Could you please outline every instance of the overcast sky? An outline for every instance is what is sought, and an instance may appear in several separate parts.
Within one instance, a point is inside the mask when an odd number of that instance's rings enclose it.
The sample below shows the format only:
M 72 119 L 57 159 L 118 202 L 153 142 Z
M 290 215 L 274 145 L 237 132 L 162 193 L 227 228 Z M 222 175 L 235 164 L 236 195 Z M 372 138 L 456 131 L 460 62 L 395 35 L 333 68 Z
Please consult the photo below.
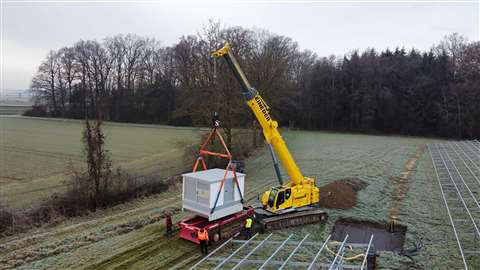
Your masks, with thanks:
M 180 36 L 195 33 L 211 19 L 220 19 L 224 25 L 264 28 L 272 32 L 290 37 L 297 41 L 302 48 L 311 50 L 323 57 L 331 54 L 342 55 L 354 49 L 364 49 L 368 47 L 374 47 L 380 50 L 401 46 L 426 50 L 450 33 L 457 32 L 471 40 L 479 40 L 480 0 L 425 3 L 401 2 L 397 0 L 393 2 L 374 3 L 370 2 L 352 3 L 336 3 L 309 1 L 292 2 L 264 1 L 260 3 L 253 1 L 244 2 L 218 1 L 214 2 L 198 1 L 190 3 L 175 1 L 156 3 L 149 2 L 133 3 L 102 3 L 84 2 L 78 1 L 68 3 L 56 1 L 47 3 L 4 1 L 2 11 L 3 48 L 1 88 L 5 90 L 27 89 L 32 76 L 49 50 L 71 45 L 81 39 L 94 39 L 100 41 L 106 37 L 121 33 L 133 33 L 143 36 L 154 37 L 168 46 L 176 42 Z

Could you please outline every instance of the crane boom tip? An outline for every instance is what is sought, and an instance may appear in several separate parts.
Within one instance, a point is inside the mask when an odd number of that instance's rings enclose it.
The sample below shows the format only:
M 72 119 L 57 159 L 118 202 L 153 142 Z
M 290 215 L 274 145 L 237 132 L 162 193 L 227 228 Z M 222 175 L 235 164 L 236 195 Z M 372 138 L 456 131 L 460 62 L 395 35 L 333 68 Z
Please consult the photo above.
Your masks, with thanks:
M 211 56 L 214 58 L 218 58 L 228 53 L 231 48 L 231 45 L 229 43 L 225 43 L 225 45 L 220 49 L 211 53 Z

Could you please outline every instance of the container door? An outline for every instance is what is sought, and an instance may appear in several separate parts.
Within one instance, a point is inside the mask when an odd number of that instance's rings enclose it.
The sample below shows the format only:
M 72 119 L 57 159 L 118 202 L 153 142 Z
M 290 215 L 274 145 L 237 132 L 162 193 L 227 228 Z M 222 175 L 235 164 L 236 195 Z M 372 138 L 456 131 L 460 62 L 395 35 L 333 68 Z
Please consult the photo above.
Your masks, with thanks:
M 192 201 L 197 201 L 196 186 L 196 179 L 189 177 L 185 176 L 183 180 L 184 191 L 183 198 Z
M 227 179 L 225 182 L 224 202 L 224 204 L 226 204 L 230 202 L 234 201 L 234 187 L 233 183 L 234 183 L 233 179 Z
M 209 185 L 201 182 L 197 181 L 197 202 L 204 205 L 209 206 L 209 200 L 210 194 L 209 189 Z

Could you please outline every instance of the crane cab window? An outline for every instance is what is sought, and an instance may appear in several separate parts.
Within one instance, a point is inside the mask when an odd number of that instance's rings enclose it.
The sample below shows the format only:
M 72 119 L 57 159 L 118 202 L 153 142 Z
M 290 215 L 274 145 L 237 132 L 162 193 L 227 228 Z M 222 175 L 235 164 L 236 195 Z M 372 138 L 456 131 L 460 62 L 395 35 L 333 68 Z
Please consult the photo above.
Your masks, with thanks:
M 273 207 L 274 205 L 275 198 L 277 194 L 277 190 L 276 188 L 272 188 L 268 199 L 268 205 L 269 207 Z
M 284 204 L 285 198 L 285 191 L 280 191 L 282 192 L 278 192 L 276 203 L 276 208 L 278 208 L 283 202 Z
M 291 194 L 291 189 L 289 188 L 290 189 L 286 189 L 285 192 L 285 201 L 289 199 Z

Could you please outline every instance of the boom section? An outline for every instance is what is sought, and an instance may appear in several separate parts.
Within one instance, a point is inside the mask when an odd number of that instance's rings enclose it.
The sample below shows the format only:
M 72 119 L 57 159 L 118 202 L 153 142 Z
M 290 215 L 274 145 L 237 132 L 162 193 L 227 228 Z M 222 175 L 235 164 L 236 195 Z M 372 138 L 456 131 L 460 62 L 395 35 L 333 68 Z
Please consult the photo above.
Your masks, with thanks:
M 278 130 L 278 125 L 277 121 L 273 120 L 269 113 L 270 109 L 258 92 L 250 84 L 230 49 L 230 45 L 227 43 L 224 47 L 212 53 L 212 56 L 216 58 L 223 57 L 236 78 L 240 83 L 242 92 L 246 100 L 247 105 L 249 106 L 262 128 L 265 139 L 272 146 L 280 161 L 290 178 L 292 185 L 297 185 L 303 183 L 304 177 L 299 168 L 295 162 L 284 141 Z

